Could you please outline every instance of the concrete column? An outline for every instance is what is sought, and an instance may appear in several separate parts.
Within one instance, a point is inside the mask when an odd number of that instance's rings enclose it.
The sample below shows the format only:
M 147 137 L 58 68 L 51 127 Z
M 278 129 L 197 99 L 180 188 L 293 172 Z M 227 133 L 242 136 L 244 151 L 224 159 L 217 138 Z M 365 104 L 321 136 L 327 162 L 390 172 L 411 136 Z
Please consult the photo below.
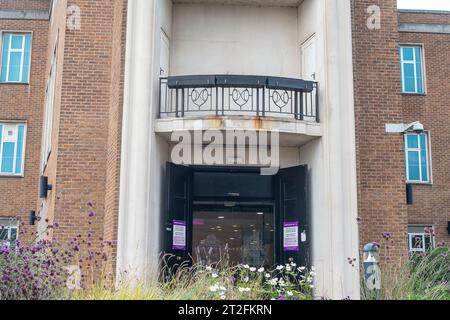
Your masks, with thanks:
M 351 0 L 324 0 L 323 4 L 326 64 L 325 75 L 326 114 L 324 118 L 324 129 L 325 167 L 329 198 L 329 214 L 331 230 L 330 254 L 332 273 L 332 283 L 327 286 L 332 293 L 332 298 L 344 298 L 359 299 L 360 295 L 359 268 L 359 243 L 357 217 L 357 187 L 356 164 L 355 131 L 352 44 L 351 13 Z M 351 267 L 346 258 L 356 258 L 355 267 Z
M 151 172 L 149 168 L 153 140 L 151 136 L 153 132 L 153 109 L 154 65 L 153 61 L 155 22 L 155 0 L 133 0 L 128 2 L 127 34 L 126 49 L 125 74 L 122 138 L 120 190 L 117 260 L 117 279 L 127 279 L 133 283 L 146 283 L 149 279 L 149 264 L 150 260 L 148 256 L 150 244 L 147 237 L 152 224 L 150 217 Z

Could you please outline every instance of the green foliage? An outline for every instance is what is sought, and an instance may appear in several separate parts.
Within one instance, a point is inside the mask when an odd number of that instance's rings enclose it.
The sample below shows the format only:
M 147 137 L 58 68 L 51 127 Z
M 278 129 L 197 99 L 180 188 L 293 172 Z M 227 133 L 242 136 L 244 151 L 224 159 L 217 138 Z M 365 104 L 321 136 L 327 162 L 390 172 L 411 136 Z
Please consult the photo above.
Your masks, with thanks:
M 390 263 L 385 263 L 382 267 L 382 272 L 381 276 L 382 282 L 382 288 L 378 295 L 373 292 L 368 292 L 363 284 L 362 289 L 362 298 L 367 299 L 398 300 L 450 300 L 450 247 L 440 247 L 424 254 L 415 254 L 410 256 L 407 262 L 400 266 Z
M 303 267 L 297 267 L 294 263 L 283 265 L 274 270 L 269 271 L 262 268 L 255 268 L 247 265 L 234 267 L 216 267 L 199 265 L 192 267 L 181 267 L 172 275 L 161 281 L 155 281 L 150 285 L 132 286 L 122 285 L 120 290 L 114 290 L 98 286 L 79 292 L 73 297 L 77 299 L 96 300 L 266 300 L 270 299 L 287 300 L 312 300 L 313 279 L 314 271 L 308 271 Z

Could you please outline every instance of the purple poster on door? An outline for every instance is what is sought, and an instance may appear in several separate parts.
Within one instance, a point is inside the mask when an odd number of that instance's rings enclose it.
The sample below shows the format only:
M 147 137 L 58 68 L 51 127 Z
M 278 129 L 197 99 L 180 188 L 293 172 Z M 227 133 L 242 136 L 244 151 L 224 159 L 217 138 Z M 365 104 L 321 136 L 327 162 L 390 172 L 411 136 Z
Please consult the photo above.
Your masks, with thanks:
M 186 250 L 186 221 L 174 220 L 173 223 L 173 249 L 176 250 Z
M 285 252 L 288 251 L 298 251 L 299 249 L 299 240 L 298 242 L 299 236 L 299 225 L 298 221 L 286 221 L 288 222 L 284 222 L 283 229 L 283 248 Z

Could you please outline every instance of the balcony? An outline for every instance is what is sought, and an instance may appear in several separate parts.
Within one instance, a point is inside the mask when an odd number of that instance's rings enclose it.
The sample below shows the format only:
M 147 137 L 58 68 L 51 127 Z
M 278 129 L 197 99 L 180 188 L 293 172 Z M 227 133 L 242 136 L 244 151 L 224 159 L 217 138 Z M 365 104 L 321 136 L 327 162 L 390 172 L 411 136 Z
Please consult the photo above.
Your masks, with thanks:
M 314 122 L 319 123 L 318 83 L 299 79 L 260 76 L 214 75 L 176 76 L 160 79 L 160 109 L 159 118 L 182 118 L 204 116 L 232 116 L 275 117 L 294 120 Z
M 280 142 L 282 146 L 300 146 L 323 135 L 319 117 L 318 82 L 290 78 L 258 76 L 224 75 L 192 75 L 188 76 L 174 76 L 160 79 L 160 105 L 159 114 L 155 129 L 156 133 L 169 141 L 171 133 L 179 131 L 212 130 L 277 130 L 280 134 Z

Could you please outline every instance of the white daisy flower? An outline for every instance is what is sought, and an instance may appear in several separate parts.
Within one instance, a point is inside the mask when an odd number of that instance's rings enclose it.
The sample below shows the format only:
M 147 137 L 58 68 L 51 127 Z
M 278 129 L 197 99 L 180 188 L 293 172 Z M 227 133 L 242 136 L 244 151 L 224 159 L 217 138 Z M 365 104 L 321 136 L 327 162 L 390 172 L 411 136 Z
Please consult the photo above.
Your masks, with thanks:
M 217 292 L 218 288 L 218 286 L 216 285 L 212 286 L 210 286 L 209 289 L 211 292 Z
M 265 271 L 264 267 L 262 267 L 258 269 L 258 271 L 259 273 L 263 273 Z

